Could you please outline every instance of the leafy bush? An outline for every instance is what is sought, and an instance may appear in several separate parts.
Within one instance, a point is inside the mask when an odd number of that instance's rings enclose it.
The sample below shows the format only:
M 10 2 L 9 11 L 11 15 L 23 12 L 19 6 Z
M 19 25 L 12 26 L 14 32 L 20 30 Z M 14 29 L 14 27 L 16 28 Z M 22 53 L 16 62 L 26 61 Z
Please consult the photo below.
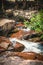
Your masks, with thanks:
M 37 32 L 42 32 L 43 30 L 43 9 L 42 11 L 38 11 L 40 12 L 36 14 L 33 14 L 31 19 L 30 20 L 31 22 L 30 23 L 25 21 L 24 24 L 25 22 L 25 26 L 30 27 L 31 30 L 35 30 Z
M 33 16 L 30 20 L 31 20 L 30 25 L 31 25 L 31 29 L 37 31 L 38 32 L 42 32 L 43 30 L 43 11 L 40 11 L 40 12 Z

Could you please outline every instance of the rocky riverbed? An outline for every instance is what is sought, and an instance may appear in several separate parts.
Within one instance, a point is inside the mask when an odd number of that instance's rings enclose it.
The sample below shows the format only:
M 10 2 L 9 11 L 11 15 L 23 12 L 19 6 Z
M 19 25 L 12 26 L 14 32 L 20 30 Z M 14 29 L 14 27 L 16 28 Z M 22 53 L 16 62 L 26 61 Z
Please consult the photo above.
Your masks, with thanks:
M 12 12 L 13 11 L 8 10 L 6 11 L 7 15 L 9 15 L 13 13 L 13 16 L 17 19 L 13 19 L 12 21 L 11 17 L 9 20 L 9 18 L 5 19 L 7 18 L 0 19 L 0 65 L 11 65 L 9 64 L 14 65 L 18 65 L 16 64 L 21 65 L 43 65 L 43 41 L 40 37 L 42 34 L 43 36 L 43 32 L 39 33 L 35 32 L 36 31 L 30 30 L 28 27 L 27 29 L 23 23 L 23 21 L 19 21 L 22 19 L 18 20 L 18 16 L 21 17 L 19 16 L 23 16 L 24 19 L 25 17 L 26 21 L 28 18 L 28 21 L 31 17 L 32 13 L 36 13 L 36 11 L 30 11 L 32 12 L 26 11 L 22 11 L 16 10 Z

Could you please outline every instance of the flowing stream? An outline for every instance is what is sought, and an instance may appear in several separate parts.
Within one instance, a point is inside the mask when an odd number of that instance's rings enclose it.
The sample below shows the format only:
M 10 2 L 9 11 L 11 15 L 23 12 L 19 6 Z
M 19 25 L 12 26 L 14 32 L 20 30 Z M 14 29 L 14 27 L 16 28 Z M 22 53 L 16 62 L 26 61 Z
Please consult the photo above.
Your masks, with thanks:
M 24 45 L 25 46 L 25 50 L 24 48 L 23 52 L 32 52 L 39 53 L 43 54 L 43 44 L 39 43 L 31 42 L 25 40 L 21 40 L 16 38 L 9 38 L 13 45 L 17 44 L 16 43 L 16 42 L 20 42 L 19 43 Z

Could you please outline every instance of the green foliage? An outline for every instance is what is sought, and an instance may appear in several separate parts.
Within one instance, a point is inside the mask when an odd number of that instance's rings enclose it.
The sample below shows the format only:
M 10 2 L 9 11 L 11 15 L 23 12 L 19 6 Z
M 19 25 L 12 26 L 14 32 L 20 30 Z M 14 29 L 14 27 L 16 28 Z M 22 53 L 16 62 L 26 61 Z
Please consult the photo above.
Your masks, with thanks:
M 31 25 L 31 29 L 37 31 L 38 32 L 42 32 L 43 30 L 43 11 L 40 11 L 40 12 L 33 16 L 30 20 L 31 20 L 30 25 Z
M 24 23 L 26 27 L 30 27 L 30 29 L 35 31 L 38 32 L 42 32 L 43 30 L 43 9 L 42 11 L 38 11 L 40 12 L 36 14 L 33 14 L 31 19 L 30 20 L 31 22 L 24 21 Z
M 25 20 L 24 19 L 24 23 L 25 27 L 28 27 L 29 26 L 29 22 Z

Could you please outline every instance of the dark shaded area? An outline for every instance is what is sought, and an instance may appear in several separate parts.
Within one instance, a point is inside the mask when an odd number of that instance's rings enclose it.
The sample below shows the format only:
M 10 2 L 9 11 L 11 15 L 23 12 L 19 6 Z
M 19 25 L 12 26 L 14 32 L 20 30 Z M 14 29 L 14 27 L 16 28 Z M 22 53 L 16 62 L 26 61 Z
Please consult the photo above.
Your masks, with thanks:
M 3 0 L 0 0 L 0 18 L 5 17 L 7 18 L 5 11 L 5 10 L 9 9 L 18 10 L 31 10 L 29 11 L 34 10 L 38 10 L 43 9 L 43 0 L 38 1 L 40 0 L 36 1 L 38 0 L 32 1 L 17 1 L 17 0 L 14 2 L 9 1 L 5 0 L 1 1 Z M 13 14 L 11 15 L 8 17 L 13 16 Z M 2 2 L 3 2 L 3 3 L 2 4 Z M 2 5 L 3 5 L 3 6 L 2 7 Z
M 4 0 L 3 1 L 5 10 L 6 9 L 12 8 L 15 9 L 30 9 L 28 8 L 35 9 L 43 9 L 43 0 L 38 1 L 40 0 L 36 1 L 38 0 L 35 1 L 18 1 L 12 2 Z M 2 6 L 1 8 L 2 4 L 2 0 L 0 0 L 0 9 L 2 9 Z

